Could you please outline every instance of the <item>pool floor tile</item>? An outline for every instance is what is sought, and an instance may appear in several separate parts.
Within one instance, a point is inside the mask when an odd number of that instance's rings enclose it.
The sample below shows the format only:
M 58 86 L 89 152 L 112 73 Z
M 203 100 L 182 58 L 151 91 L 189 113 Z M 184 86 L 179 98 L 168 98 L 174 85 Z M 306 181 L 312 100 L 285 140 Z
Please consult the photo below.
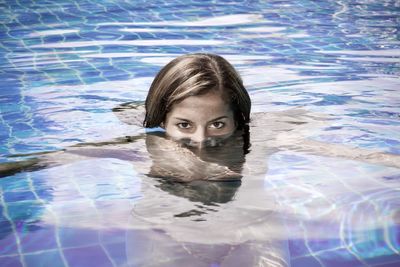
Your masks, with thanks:
M 64 255 L 67 260 L 70 267 L 86 267 L 90 266 L 103 267 L 113 267 L 113 265 L 101 246 L 88 246 L 90 247 L 72 248 L 68 249 L 64 249 Z
M 126 264 L 127 259 L 126 252 L 126 246 L 125 242 L 120 242 L 122 243 L 106 244 L 104 246 L 108 253 L 117 265 L 118 266 L 122 266 L 125 264 Z
M 87 229 L 81 229 L 64 227 L 59 229 L 59 236 L 61 244 L 63 248 L 79 247 L 92 246 L 98 244 L 99 244 L 99 233 L 97 230 Z
M 28 200 L 32 200 L 31 201 L 36 199 L 32 191 L 20 191 L 14 192 L 10 191 L 12 192 L 5 192 L 4 194 L 4 198 L 5 202 L 9 203 L 10 202 L 16 202 Z
M 17 246 L 15 234 L 13 233 L 11 229 L 10 228 L 10 232 L 6 233 L 5 232 L 1 233 L 0 237 L 0 255 L 4 256 L 5 255 L 19 254 L 18 253 L 18 248 Z M 1 263 L 0 266 L 2 266 Z
M 23 267 L 22 262 L 21 264 L 20 258 L 15 256 L 16 257 L 10 257 L 4 256 L 6 257 L 1 256 L 0 259 L 0 266 L 3 267 Z
M 32 225 L 37 228 L 32 227 L 33 230 L 24 231 L 19 233 L 18 234 L 20 241 L 22 253 L 36 252 L 44 250 L 48 250 L 57 247 L 56 234 L 54 226 L 48 226 Z
M 27 255 L 24 256 L 26 265 L 26 267 L 49 267 L 47 266 L 56 267 L 63 267 L 65 266 L 63 262 L 59 251 L 42 251 L 44 252 Z

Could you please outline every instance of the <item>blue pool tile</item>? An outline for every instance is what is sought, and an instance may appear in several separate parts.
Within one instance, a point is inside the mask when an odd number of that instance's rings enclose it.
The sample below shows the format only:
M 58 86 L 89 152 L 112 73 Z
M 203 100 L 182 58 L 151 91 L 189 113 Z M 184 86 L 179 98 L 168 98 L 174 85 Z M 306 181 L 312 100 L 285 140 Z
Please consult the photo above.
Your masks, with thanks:
M 50 35 L 52 36 L 47 36 L 44 38 L 43 39 L 44 43 L 53 43 L 62 42 L 64 38 L 62 35 Z
M 342 241 L 339 239 L 318 239 L 316 240 L 308 240 L 307 243 L 308 247 L 314 252 L 318 252 L 323 251 L 327 249 L 336 248 L 340 247 L 342 245 Z
M 69 266 L 74 267 L 85 267 L 89 266 L 104 267 L 113 267 L 112 263 L 104 251 L 100 246 L 90 246 L 88 247 L 76 248 L 64 249 L 64 254 Z
M 1 179 L 0 188 L 4 191 L 25 191 L 29 190 L 29 181 L 27 178 L 27 174 L 25 173 L 20 173 L 15 175 L 4 178 Z
M 10 105 L 5 109 L 8 109 L 8 112 L 6 113 L 3 112 L 2 117 L 4 121 L 8 121 L 6 122 L 13 127 L 18 127 L 18 130 L 30 129 L 23 124 L 25 123 L 20 123 L 21 120 L 22 122 L 25 118 L 24 119 L 25 114 L 22 114 L 24 113 L 20 111 L 21 107 L 17 107 L 12 105 Z M 7 96 L 8 99 L 12 97 L 13 96 Z
M 361 261 L 347 250 L 347 249 L 342 248 L 340 249 L 329 251 L 330 250 L 320 253 L 318 258 L 324 263 L 324 266 L 329 267 L 338 267 L 336 266 L 345 267 L 352 267 L 365 266 L 363 262 Z
M 104 74 L 104 76 L 107 80 L 112 81 L 117 81 L 123 79 L 125 79 L 129 77 L 129 74 L 123 73 L 113 72 L 115 73 L 113 73 L 108 72 Z
M 320 262 L 315 258 L 311 256 L 307 256 L 309 257 L 303 257 L 295 258 L 291 260 L 291 264 L 292 266 L 301 267 L 320 267 L 322 266 Z
M 90 73 L 87 73 L 83 74 L 82 75 L 82 80 L 87 84 L 91 84 L 99 82 L 102 82 L 106 80 L 102 77 L 99 77 L 95 75 L 91 75 Z M 91 73 L 97 73 L 95 72 L 97 71 L 93 72 Z M 85 75 L 85 77 L 83 76 Z
M 58 232 L 60 241 L 63 248 L 76 247 L 91 246 L 95 244 L 98 244 L 99 240 L 99 235 L 98 231 L 89 229 L 77 229 L 75 228 L 61 227 Z M 63 218 L 63 220 L 72 220 L 75 218 L 71 217 L 73 218 Z M 79 218 L 75 219 L 79 220 Z
M 29 200 L 35 200 L 36 198 L 32 191 L 14 191 L 9 192 L 5 192 L 4 194 L 4 198 L 5 202 L 15 202 Z
M 43 204 L 39 201 L 25 201 L 21 202 L 14 202 L 8 203 L 8 213 L 10 218 L 15 222 L 20 221 L 20 222 L 29 221 L 33 221 L 39 219 L 43 211 Z
M 100 232 L 99 233 L 99 237 L 102 243 L 104 244 L 108 244 L 121 243 L 125 242 L 126 234 L 126 230 L 122 229 L 105 229 Z
M 13 255 L 18 254 L 18 247 L 16 241 L 16 237 L 14 233 L 12 232 L 12 228 L 6 228 L 1 230 L 3 230 L 3 231 L 0 235 L 0 255 Z M 0 266 L 4 266 L 2 265 L 0 264 Z M 0 225 L 1 226 L 3 227 L 3 225 Z
M 394 255 L 389 252 L 387 252 L 387 255 L 373 255 L 369 257 L 371 258 L 366 258 L 364 259 L 366 263 L 374 266 L 400 266 L 400 256 L 394 254 Z
M 0 206 L 0 239 L 5 236 L 12 231 L 12 227 L 11 223 L 3 214 L 3 208 L 4 207 Z
M 65 186 L 62 188 L 66 188 L 64 190 L 60 190 L 54 191 L 52 189 L 48 188 L 44 188 L 36 189 L 36 192 L 38 196 L 42 199 L 48 200 L 49 201 L 54 198 L 57 198 L 57 200 L 62 202 L 63 201 L 74 200 L 83 199 L 83 197 L 79 191 L 75 188 Z
M 63 262 L 59 251 L 55 250 L 51 251 L 45 251 L 38 253 L 25 255 L 24 257 L 26 265 L 26 267 L 49 267 L 47 266 L 56 267 L 61 267 L 65 266 Z
M 126 252 L 126 247 L 125 240 L 124 242 L 111 244 L 104 244 L 104 246 L 107 251 L 107 252 L 117 265 L 118 266 L 122 266 L 126 263 L 127 259 Z
M 0 259 L 0 266 L 3 267 L 23 267 L 23 266 L 21 262 L 19 257 L 12 257 L 2 256 L 1 254 Z
M 34 131 L 34 130 L 31 125 L 23 123 L 19 123 L 17 127 L 12 126 L 14 129 L 23 128 L 17 132 L 19 133 L 14 134 L 13 137 L 21 140 L 22 139 L 28 138 L 33 135 Z M 13 146 L 16 151 L 19 151 L 18 148 L 25 147 L 25 144 L 16 144 Z
M 366 258 L 377 258 L 386 255 L 390 255 L 392 252 L 392 248 L 388 247 L 385 239 L 385 232 L 389 229 L 381 229 L 377 228 L 377 229 L 370 230 L 367 232 L 362 232 L 354 234 L 352 242 L 353 244 L 352 250 L 359 255 L 363 255 Z
M 289 240 L 289 246 L 292 258 L 293 257 L 300 257 L 304 255 L 306 255 L 311 252 L 310 251 L 306 245 L 304 240 L 300 239 L 295 239 L 297 240 Z
M 53 198 L 53 192 L 51 188 L 48 188 L 44 186 L 42 188 L 38 187 L 35 187 L 35 192 L 38 197 L 43 200 L 48 202 L 52 200 Z M 71 197 L 74 197 L 74 195 L 71 195 Z
M 30 225 L 25 225 L 24 230 L 19 232 L 18 235 L 20 239 L 21 249 L 23 253 L 38 252 L 44 250 L 48 250 L 57 247 L 56 235 L 54 226 L 42 226 L 38 223 L 33 223 Z
M 374 267 L 396 267 L 400 266 L 400 260 L 396 259 L 398 260 L 396 260 L 392 262 L 387 262 L 380 264 L 374 265 Z

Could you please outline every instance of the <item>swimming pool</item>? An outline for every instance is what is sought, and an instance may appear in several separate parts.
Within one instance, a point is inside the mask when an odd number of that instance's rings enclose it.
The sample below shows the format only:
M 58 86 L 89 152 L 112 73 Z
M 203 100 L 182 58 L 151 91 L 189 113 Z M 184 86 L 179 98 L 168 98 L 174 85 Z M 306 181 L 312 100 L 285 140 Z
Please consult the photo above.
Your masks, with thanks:
M 144 130 L 120 121 L 111 110 L 122 103 L 144 100 L 153 77 L 162 66 L 178 55 L 195 52 L 213 52 L 224 56 L 239 70 L 253 102 L 253 111 L 277 113 L 272 121 L 300 119 L 285 112 L 295 107 L 308 111 L 300 120 L 313 117 L 312 123 L 293 129 L 309 140 L 400 155 L 399 1 L 349 1 L 152 1 L 49 1 L 1 1 L 0 142 L 1 163 L 24 159 L 10 155 L 55 151 L 83 143 L 95 143 L 125 136 L 139 136 Z M 262 156 L 249 153 L 245 162 L 255 165 L 263 165 L 259 173 L 245 172 L 241 185 L 230 189 L 226 199 L 195 199 L 179 194 L 199 188 L 168 187 L 144 174 L 129 161 L 113 156 L 72 161 L 66 164 L 8 176 L 0 179 L 0 266 L 134 266 L 151 239 L 158 244 L 185 244 L 185 250 L 198 257 L 187 266 L 222 266 L 219 261 L 236 242 L 267 241 L 264 249 L 297 266 L 398 266 L 400 261 L 400 226 L 399 168 L 345 157 L 335 157 L 277 145 Z M 159 262 L 165 255 L 149 254 L 151 262 Z M 171 239 L 159 239 L 159 233 L 167 233 Z M 275 129 L 272 123 L 261 130 Z M 267 146 L 274 146 L 265 138 Z

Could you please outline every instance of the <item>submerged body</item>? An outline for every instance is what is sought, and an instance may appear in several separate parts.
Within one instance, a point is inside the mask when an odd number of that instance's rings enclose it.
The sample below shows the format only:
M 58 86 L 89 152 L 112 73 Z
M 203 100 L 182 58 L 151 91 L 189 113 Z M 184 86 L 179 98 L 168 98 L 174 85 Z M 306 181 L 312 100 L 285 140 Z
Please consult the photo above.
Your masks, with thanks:
M 282 208 L 273 194 L 267 194 L 264 189 L 269 159 L 282 151 L 288 150 L 320 156 L 337 157 L 383 165 L 399 167 L 399 156 L 312 141 L 307 136 L 315 129 L 330 122 L 326 118 L 298 109 L 282 112 L 253 114 L 250 125 L 250 138 L 252 145 L 248 154 L 244 149 L 243 132 L 237 131 L 216 146 L 206 145 L 200 149 L 171 139 L 162 132 L 136 135 L 106 142 L 80 144 L 62 151 L 37 155 L 27 161 L 15 162 L 4 174 L 10 174 L 14 171 L 35 170 L 42 168 L 50 168 L 70 163 L 77 163 L 96 158 L 114 158 L 132 163 L 136 173 L 158 178 L 154 179 L 142 178 L 142 190 L 143 198 L 132 206 L 114 207 L 101 216 L 109 218 L 130 217 L 129 222 L 119 221 L 107 221 L 107 227 L 120 227 L 127 228 L 126 251 L 129 263 L 133 266 L 147 265 L 151 259 L 154 266 L 176 266 L 177 262 L 188 263 L 192 266 L 208 266 L 215 263 L 228 266 L 241 266 L 248 264 L 252 266 L 268 266 L 272 261 L 278 266 L 289 266 L 287 242 L 287 234 L 282 222 Z M 133 108 L 125 105 L 116 109 L 116 115 L 123 120 L 134 124 L 143 118 L 143 109 L 137 106 Z M 330 210 L 324 199 L 313 205 L 317 215 L 320 210 Z M 326 219 L 331 223 L 340 219 L 340 209 Z M 68 227 L 87 227 L 79 221 L 71 222 Z M 228 180 L 231 182 L 216 182 L 212 180 Z M 341 194 L 345 194 L 347 189 L 342 187 Z M 291 233 L 292 238 L 297 233 Z

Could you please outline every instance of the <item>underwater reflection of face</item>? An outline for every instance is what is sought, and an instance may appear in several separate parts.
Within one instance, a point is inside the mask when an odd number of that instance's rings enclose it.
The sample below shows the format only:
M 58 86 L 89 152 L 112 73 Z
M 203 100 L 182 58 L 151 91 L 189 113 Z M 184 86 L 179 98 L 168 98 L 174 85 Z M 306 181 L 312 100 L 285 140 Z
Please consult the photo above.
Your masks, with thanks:
M 236 125 L 233 112 L 229 104 L 222 97 L 221 93 L 209 92 L 205 94 L 196 96 L 191 96 L 173 105 L 171 110 L 167 114 L 164 126 L 167 135 L 176 141 L 180 141 L 191 147 L 195 147 L 200 149 L 206 146 L 216 146 L 218 142 L 231 136 L 236 131 Z
M 206 205 L 210 205 L 226 203 L 232 200 L 241 183 L 241 172 L 245 159 L 245 153 L 243 149 L 243 137 L 235 134 L 226 140 L 225 145 L 214 147 L 206 147 L 200 150 L 201 153 L 192 153 L 190 149 L 183 147 L 178 143 L 164 137 L 163 133 L 159 132 L 153 132 L 146 135 L 146 147 L 152 161 L 152 165 L 148 174 L 149 177 L 159 178 L 159 183 L 157 187 L 173 195 L 185 198 L 193 202 L 199 202 Z M 192 216 L 188 214 L 175 215 L 179 217 Z

